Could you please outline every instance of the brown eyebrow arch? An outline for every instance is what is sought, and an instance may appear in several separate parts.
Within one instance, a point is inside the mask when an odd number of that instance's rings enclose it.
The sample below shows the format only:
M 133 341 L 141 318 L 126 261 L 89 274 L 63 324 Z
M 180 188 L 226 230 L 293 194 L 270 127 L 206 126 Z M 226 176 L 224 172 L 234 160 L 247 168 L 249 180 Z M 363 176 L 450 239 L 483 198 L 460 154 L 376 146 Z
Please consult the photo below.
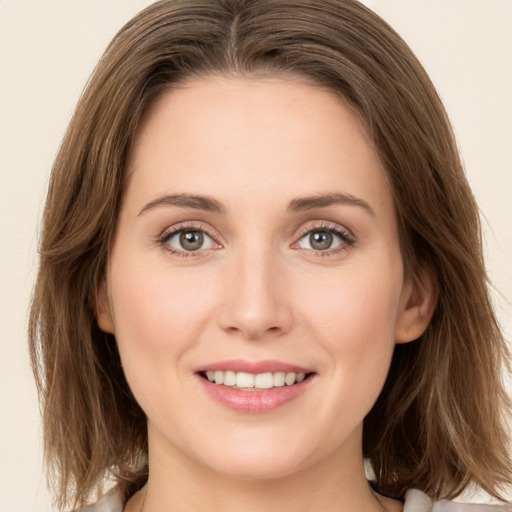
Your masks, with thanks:
M 367 202 L 362 199 L 349 194 L 339 193 L 327 194 L 316 195 L 299 198 L 294 199 L 287 204 L 287 212 L 296 212 L 326 207 L 337 204 L 355 206 L 362 208 L 373 217 L 376 216 L 375 212 L 371 206 Z
M 224 207 L 216 200 L 211 197 L 187 194 L 174 194 L 172 195 L 166 195 L 159 197 L 145 205 L 139 213 L 139 216 L 146 212 L 161 206 L 175 206 L 183 208 L 188 208 L 218 213 L 224 213 Z

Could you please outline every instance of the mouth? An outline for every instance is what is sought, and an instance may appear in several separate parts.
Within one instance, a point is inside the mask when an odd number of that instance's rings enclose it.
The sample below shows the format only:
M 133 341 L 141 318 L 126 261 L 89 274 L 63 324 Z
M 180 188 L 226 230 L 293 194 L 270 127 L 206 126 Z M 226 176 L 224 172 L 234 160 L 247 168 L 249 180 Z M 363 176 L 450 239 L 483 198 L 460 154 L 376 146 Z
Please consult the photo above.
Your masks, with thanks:
M 271 412 L 290 402 L 294 402 L 311 388 L 312 384 L 316 379 L 317 373 L 302 367 L 277 361 L 266 361 L 252 362 L 244 360 L 229 360 L 208 365 L 197 369 L 196 373 L 206 392 L 216 402 L 238 413 L 244 413 L 257 414 Z
M 211 383 L 228 387 L 235 390 L 253 392 L 264 391 L 296 385 L 301 383 L 312 376 L 315 372 L 287 372 L 283 371 L 267 372 L 255 374 L 241 371 L 223 370 L 209 370 L 200 372 L 199 375 Z

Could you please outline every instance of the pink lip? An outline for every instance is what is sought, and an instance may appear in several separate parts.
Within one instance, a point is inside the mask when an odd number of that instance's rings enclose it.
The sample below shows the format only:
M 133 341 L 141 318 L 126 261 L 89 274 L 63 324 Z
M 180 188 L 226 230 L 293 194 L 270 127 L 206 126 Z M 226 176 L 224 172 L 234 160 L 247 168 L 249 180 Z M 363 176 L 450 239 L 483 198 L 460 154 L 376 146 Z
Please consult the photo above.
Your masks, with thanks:
M 253 373 L 254 374 L 281 371 L 288 373 L 311 373 L 311 371 L 299 366 L 272 360 L 254 362 L 243 360 L 230 360 L 208 364 L 197 369 L 198 378 L 207 393 L 216 401 L 232 410 L 243 413 L 258 414 L 272 412 L 287 403 L 297 398 L 304 393 L 315 379 L 311 376 L 300 383 L 289 386 L 278 387 L 262 391 L 244 391 L 213 383 L 209 381 L 199 374 L 204 372 L 217 370 Z
M 240 359 L 234 359 L 232 360 L 221 361 L 202 366 L 196 369 L 196 372 L 202 372 L 219 370 L 224 371 L 245 372 L 255 374 L 282 371 L 288 373 L 311 373 L 312 369 L 307 369 L 299 366 L 274 360 L 251 361 Z

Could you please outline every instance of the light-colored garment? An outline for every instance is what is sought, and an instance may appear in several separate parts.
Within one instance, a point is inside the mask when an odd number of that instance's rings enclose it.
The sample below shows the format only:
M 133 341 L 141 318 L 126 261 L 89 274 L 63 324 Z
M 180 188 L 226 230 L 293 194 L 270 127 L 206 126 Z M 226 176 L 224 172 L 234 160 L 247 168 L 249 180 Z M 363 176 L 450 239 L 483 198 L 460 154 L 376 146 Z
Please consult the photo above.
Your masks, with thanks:
M 412 489 L 407 492 L 403 512 L 512 512 L 512 506 L 508 505 L 493 505 L 469 503 L 461 503 L 445 500 L 434 502 L 425 494 L 421 491 Z
M 96 504 L 85 506 L 79 509 L 73 512 L 122 512 L 124 505 L 121 495 L 116 487 L 108 493 L 101 498 Z
M 469 503 L 461 503 L 445 500 L 434 502 L 425 494 L 418 490 L 409 490 L 406 495 L 403 512 L 512 512 L 512 505 L 492 505 Z M 75 512 L 122 512 L 124 504 L 118 491 L 114 489 L 103 497 L 94 505 L 86 506 Z

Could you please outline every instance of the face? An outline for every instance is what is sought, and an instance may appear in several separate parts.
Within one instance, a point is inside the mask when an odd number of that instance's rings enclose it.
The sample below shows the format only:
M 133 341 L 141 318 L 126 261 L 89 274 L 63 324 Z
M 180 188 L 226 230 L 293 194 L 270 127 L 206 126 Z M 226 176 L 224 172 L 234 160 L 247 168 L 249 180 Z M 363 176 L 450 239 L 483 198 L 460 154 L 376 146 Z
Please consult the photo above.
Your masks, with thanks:
M 99 325 L 116 336 L 126 377 L 148 420 L 150 455 L 189 463 L 218 473 L 248 478 L 274 478 L 312 467 L 361 462 L 361 435 L 363 419 L 374 403 L 384 383 L 395 343 L 415 339 L 425 327 L 422 288 L 404 280 L 395 212 L 386 177 L 362 122 L 353 110 L 322 88 L 286 79 L 227 79 L 213 77 L 191 82 L 159 99 L 142 123 L 130 155 L 130 179 L 122 203 L 106 278 L 99 291 Z

